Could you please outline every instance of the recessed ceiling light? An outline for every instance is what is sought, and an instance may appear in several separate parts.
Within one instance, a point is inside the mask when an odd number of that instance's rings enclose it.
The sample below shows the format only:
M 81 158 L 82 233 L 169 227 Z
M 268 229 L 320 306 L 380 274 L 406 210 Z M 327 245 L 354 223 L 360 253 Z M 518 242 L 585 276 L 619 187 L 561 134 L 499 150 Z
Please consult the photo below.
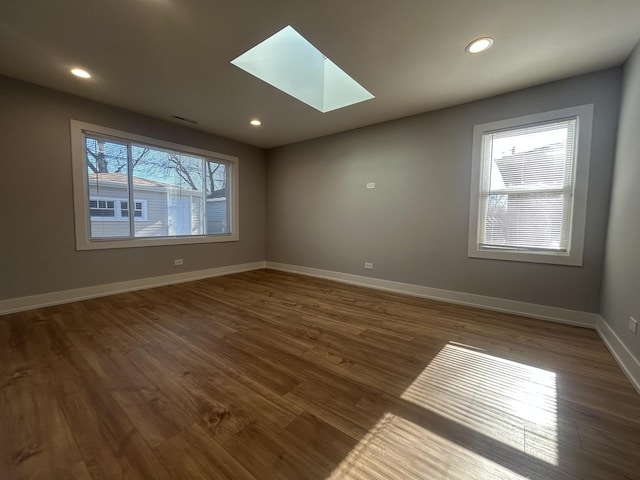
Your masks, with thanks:
M 86 70 L 78 68 L 74 68 L 70 70 L 72 74 L 80 78 L 86 79 L 91 78 L 91 76 Z
M 492 46 L 494 41 L 491 37 L 481 37 L 471 42 L 466 48 L 466 52 L 474 54 L 482 52 L 488 49 Z
M 250 121 L 250 124 L 254 126 L 259 126 L 261 125 L 261 121 L 257 119 L 254 119 Z

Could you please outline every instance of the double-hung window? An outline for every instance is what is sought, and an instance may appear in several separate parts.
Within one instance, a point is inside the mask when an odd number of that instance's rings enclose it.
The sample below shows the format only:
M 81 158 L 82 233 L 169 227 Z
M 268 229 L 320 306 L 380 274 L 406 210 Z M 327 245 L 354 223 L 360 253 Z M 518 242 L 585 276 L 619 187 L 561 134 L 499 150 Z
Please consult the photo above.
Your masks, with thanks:
M 571 265 L 581 265 L 584 235 L 593 105 L 587 105 L 474 126 L 469 242 L 468 255 L 472 257 Z
M 129 211 L 128 206 L 129 202 L 128 199 L 116 198 L 98 198 L 91 195 L 89 201 L 90 214 L 92 225 L 98 225 L 97 222 L 109 220 L 128 222 Z M 146 220 L 146 200 L 141 201 L 135 201 L 135 217 L 140 220 Z
M 228 241 L 238 240 L 238 158 L 217 153 L 72 120 L 71 126 L 76 234 L 76 244 L 78 250 Z
M 135 207 L 134 212 L 134 216 L 137 218 L 144 218 L 143 202 L 134 202 Z M 128 201 L 120 201 L 120 210 L 122 218 L 128 217 L 129 213 L 128 205 Z
M 89 201 L 90 209 L 90 214 L 92 218 L 115 218 L 115 200 L 105 200 L 92 199 Z

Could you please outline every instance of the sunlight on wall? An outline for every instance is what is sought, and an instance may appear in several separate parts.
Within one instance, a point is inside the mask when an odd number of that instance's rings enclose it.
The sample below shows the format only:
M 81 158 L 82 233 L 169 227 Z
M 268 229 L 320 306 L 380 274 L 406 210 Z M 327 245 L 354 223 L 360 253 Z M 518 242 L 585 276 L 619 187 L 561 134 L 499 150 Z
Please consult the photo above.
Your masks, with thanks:
M 553 465 L 558 465 L 556 375 L 552 372 L 490 355 L 471 347 L 449 342 L 438 354 L 402 395 L 403 399 L 436 413 L 527 454 Z

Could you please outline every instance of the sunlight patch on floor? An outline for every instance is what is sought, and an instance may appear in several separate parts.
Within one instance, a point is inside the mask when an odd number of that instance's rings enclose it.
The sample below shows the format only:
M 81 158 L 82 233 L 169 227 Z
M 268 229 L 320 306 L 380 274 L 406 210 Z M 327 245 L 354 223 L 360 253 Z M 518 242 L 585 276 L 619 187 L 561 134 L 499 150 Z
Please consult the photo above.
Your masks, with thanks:
M 527 478 L 491 461 L 399 416 L 387 412 L 363 438 L 327 479 L 332 480 L 420 480 L 468 479 L 472 478 L 478 480 L 522 480 Z
M 449 342 L 405 391 L 401 398 L 421 407 L 434 412 L 511 447 L 552 465 L 558 465 L 557 410 L 556 374 L 552 372 L 487 354 L 476 348 Z

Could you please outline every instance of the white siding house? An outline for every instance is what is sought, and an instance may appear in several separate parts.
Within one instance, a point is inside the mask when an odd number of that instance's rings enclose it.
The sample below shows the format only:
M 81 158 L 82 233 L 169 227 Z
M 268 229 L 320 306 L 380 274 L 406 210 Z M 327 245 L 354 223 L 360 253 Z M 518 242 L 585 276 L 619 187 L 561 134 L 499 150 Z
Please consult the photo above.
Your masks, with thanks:
M 227 233 L 229 228 L 227 220 L 229 217 L 227 206 L 228 205 L 226 197 L 219 197 L 217 198 L 207 199 L 207 210 L 206 214 L 207 228 L 207 233 Z
M 135 237 L 149 237 L 203 234 L 203 199 L 202 192 L 177 188 L 171 185 L 137 177 L 133 177 L 135 213 Z M 128 186 L 126 175 L 121 173 L 88 174 L 92 238 L 124 237 L 130 235 Z

